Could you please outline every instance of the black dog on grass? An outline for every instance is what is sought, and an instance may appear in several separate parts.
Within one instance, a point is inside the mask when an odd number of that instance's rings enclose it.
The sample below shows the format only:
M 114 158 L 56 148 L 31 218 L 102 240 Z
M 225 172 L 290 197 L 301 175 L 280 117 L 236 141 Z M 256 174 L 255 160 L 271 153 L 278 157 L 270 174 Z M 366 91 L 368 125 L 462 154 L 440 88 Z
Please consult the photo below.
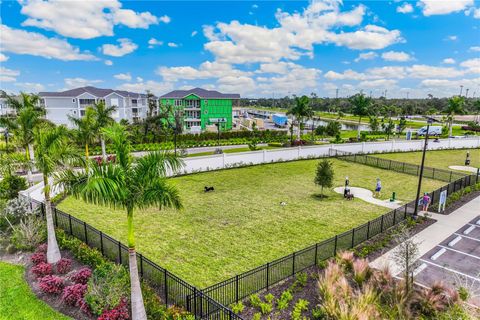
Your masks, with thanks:
M 205 186 L 204 188 L 204 192 L 214 191 L 215 190 L 213 186 L 211 187 Z

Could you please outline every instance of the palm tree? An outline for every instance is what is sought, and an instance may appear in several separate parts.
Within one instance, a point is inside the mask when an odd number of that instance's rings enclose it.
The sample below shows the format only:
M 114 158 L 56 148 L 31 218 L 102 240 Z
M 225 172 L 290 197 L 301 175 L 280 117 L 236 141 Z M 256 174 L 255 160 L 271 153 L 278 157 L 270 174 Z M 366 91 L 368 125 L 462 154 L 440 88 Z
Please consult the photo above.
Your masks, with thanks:
M 297 135 L 297 140 L 300 140 L 301 136 L 301 129 L 303 125 L 304 119 L 312 116 L 313 114 L 313 110 L 312 110 L 310 105 L 309 104 L 309 98 L 305 95 L 301 97 L 295 97 L 295 106 L 288 110 L 287 115 L 292 115 L 294 116 L 297 123 L 298 130 Z
M 96 118 L 95 110 L 91 107 L 87 107 L 85 111 L 85 115 L 81 118 L 73 117 L 69 115 L 68 117 L 71 122 L 76 126 L 75 135 L 78 141 L 84 145 L 85 149 L 85 159 L 89 159 L 89 147 L 93 142 L 96 136 L 96 121 L 95 116 Z
M 459 96 L 455 96 L 448 99 L 447 113 L 448 117 L 449 132 L 449 136 L 452 136 L 453 124 L 454 115 L 457 114 L 462 114 L 464 111 L 464 105 L 465 101 L 464 97 Z
M 134 161 L 130 154 L 131 146 L 125 128 L 117 123 L 104 130 L 105 135 L 112 142 L 116 157 L 114 162 L 91 162 L 87 171 L 78 171 L 68 170 L 59 174 L 57 182 L 69 193 L 81 198 L 86 202 L 108 206 L 125 208 L 127 215 L 127 228 L 129 255 L 129 262 L 131 289 L 132 319 L 137 320 L 146 320 L 146 315 L 142 297 L 138 272 L 133 224 L 134 210 L 157 205 L 161 209 L 168 206 L 177 209 L 182 207 L 178 191 L 166 181 L 167 172 L 175 172 L 183 166 L 183 161 L 172 154 L 165 151 L 159 151 L 150 153 L 144 157 Z
M 20 94 L 20 99 L 10 96 L 6 96 L 8 106 L 16 111 L 13 116 L 4 116 L 0 117 L 0 125 L 7 127 L 13 135 L 14 140 L 23 148 L 24 148 L 26 157 L 29 162 L 35 161 L 33 144 L 34 140 L 34 130 L 43 120 L 45 113 L 44 108 L 38 107 L 39 96 L 34 95 L 30 95 L 23 93 Z M 28 180 L 31 185 L 32 182 L 31 173 L 32 171 L 31 166 L 28 166 Z
M 95 113 L 95 118 L 96 126 L 95 128 L 96 134 L 100 134 L 100 138 L 102 153 L 102 157 L 105 161 L 107 157 L 106 152 L 105 139 L 101 129 L 103 129 L 115 122 L 112 116 L 116 109 L 116 107 L 114 106 L 107 107 L 103 101 L 99 102 L 94 104 L 93 109 Z
M 361 129 L 360 131 L 361 121 L 362 117 L 364 117 L 368 116 L 369 112 L 370 106 L 372 102 L 371 98 L 370 98 L 366 96 L 362 93 L 359 93 L 350 98 L 350 102 L 353 106 L 353 113 L 354 115 L 359 117 L 358 127 L 357 134 L 357 139 L 360 139 L 360 135 Z
M 68 129 L 64 126 L 53 127 L 49 126 L 43 126 L 36 129 L 35 134 L 35 145 L 37 152 L 37 157 L 35 161 L 35 165 L 43 174 L 45 205 L 45 213 L 47 224 L 48 243 L 47 256 L 48 263 L 55 263 L 61 259 L 61 255 L 59 249 L 56 238 L 53 221 L 50 195 L 51 185 L 49 179 L 55 171 L 57 171 L 70 161 L 78 158 L 76 150 L 70 145 L 68 137 Z

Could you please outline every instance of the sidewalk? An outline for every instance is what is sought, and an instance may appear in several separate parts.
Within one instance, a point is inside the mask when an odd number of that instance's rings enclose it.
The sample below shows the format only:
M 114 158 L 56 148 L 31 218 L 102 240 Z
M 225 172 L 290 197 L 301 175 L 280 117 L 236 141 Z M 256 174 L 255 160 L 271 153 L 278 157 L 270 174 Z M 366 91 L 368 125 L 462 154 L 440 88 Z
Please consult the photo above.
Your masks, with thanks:
M 434 224 L 421 231 L 412 238 L 415 242 L 419 243 L 419 257 L 423 256 L 463 226 L 468 223 L 480 214 L 480 195 L 448 215 L 429 213 L 433 219 L 438 220 Z M 394 262 L 392 257 L 395 247 L 370 263 L 370 266 L 376 268 L 381 268 L 387 265 L 390 269 L 393 275 L 397 275 L 402 271 Z

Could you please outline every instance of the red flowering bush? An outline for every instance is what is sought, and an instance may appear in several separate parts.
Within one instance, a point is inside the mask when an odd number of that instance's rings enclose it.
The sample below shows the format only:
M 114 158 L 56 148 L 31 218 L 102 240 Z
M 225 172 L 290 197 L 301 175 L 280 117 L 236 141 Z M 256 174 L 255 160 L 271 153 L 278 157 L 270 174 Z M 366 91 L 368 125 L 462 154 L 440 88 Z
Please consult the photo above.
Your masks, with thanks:
M 91 310 L 89 306 L 84 299 L 80 299 L 82 300 L 79 303 L 79 307 L 81 311 L 88 315 L 91 315 Z
M 31 260 L 34 265 L 36 265 L 42 262 L 47 262 L 46 254 L 42 252 L 36 252 L 31 256 Z
M 46 276 L 47 275 L 51 275 L 52 273 L 52 265 L 48 263 L 44 262 L 40 262 L 40 263 L 32 267 L 31 271 L 37 278 Z
M 70 276 L 70 280 L 71 280 L 76 283 L 81 284 L 86 284 L 91 276 L 92 274 L 92 272 L 90 268 L 86 267 L 80 269 L 72 275 Z
M 87 285 L 85 284 L 73 284 L 75 285 L 68 286 L 63 289 L 62 299 L 67 305 L 80 307 L 82 303 L 83 299 L 83 297 L 87 289 Z
M 42 243 L 44 244 L 39 245 L 36 250 L 37 254 L 39 252 L 47 253 L 48 245 L 47 243 Z
M 53 275 L 47 275 L 39 280 L 39 286 L 42 291 L 46 293 L 57 294 L 61 293 L 63 289 L 64 285 L 64 280 L 61 278 L 57 276 Z
M 129 312 L 126 299 L 123 298 L 119 304 L 114 308 L 110 310 L 106 310 L 101 314 L 97 320 L 128 320 L 129 318 Z
M 65 274 L 69 272 L 72 268 L 72 259 L 62 258 L 57 262 L 56 267 L 57 272 L 61 274 Z

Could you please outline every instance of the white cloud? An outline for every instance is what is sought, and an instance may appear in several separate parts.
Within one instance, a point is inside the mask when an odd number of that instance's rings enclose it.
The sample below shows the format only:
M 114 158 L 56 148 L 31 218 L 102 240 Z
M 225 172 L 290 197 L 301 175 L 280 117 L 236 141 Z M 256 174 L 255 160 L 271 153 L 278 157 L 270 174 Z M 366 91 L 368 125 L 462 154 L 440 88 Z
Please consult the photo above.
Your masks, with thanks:
M 206 61 L 200 65 L 198 69 L 194 68 L 190 66 L 170 67 L 161 67 L 157 68 L 156 73 L 162 76 L 164 81 L 176 81 L 180 79 L 194 80 L 195 79 L 202 79 L 217 78 L 229 76 L 233 76 L 238 77 L 248 75 L 249 73 L 235 69 L 233 69 L 231 65 L 217 62 Z
M 443 59 L 442 63 L 447 64 L 454 64 L 457 62 L 452 58 L 446 58 L 444 59 Z
M 79 60 L 96 60 L 97 58 L 86 52 L 82 52 L 76 47 L 71 46 L 67 41 L 55 38 L 49 38 L 39 33 L 23 31 L 25 30 L 14 29 L 2 24 L 0 27 L 0 39 L 2 44 L 0 48 L 1 51 L 10 52 L 18 54 L 25 54 L 37 56 L 41 56 L 47 58 L 52 58 L 66 61 Z
M 376 88 L 380 88 L 384 89 L 385 88 L 391 88 L 395 86 L 396 86 L 397 82 L 396 80 L 386 79 L 379 79 L 377 80 L 362 81 L 357 85 L 361 88 L 367 88 L 371 89 Z
M 20 76 L 20 71 L 16 70 L 9 69 L 2 66 L 0 66 L 0 82 L 12 82 L 16 81 L 16 78 L 19 74 Z
M 169 16 L 165 15 L 161 17 L 158 19 L 162 22 L 167 24 L 171 22 L 171 18 Z
M 467 73 L 480 74 L 480 58 L 476 58 L 472 59 L 466 60 L 460 63 L 460 66 L 465 68 L 467 69 L 466 71 Z
M 0 54 L 0 62 L 4 62 L 8 60 L 9 58 L 9 57 L 1 53 Z
M 179 46 L 179 45 L 173 42 L 168 42 L 167 45 L 169 47 L 175 48 Z
M 472 79 L 459 79 L 455 80 L 439 79 L 426 79 L 421 81 L 420 85 L 424 90 L 427 89 L 433 90 L 437 96 L 450 96 L 458 93 L 459 87 L 463 86 L 466 88 L 477 88 L 480 84 L 480 78 L 474 78 Z
M 403 62 L 411 60 L 412 58 L 409 54 L 404 52 L 388 51 L 389 52 L 385 52 L 382 54 L 382 58 L 387 61 L 396 61 Z
M 80 87 L 91 86 L 104 82 L 101 80 L 91 80 L 78 77 L 75 78 L 66 78 L 64 79 L 65 87 L 64 89 L 66 90 Z
M 193 32 L 192 30 L 191 37 L 192 37 L 196 36 L 198 32 L 195 30 Z
M 149 45 L 148 48 L 154 48 L 155 46 L 159 46 L 163 45 L 163 41 L 160 41 L 154 38 L 151 38 L 148 42 Z
M 114 79 L 115 78 L 119 80 L 126 81 L 131 81 L 132 77 L 130 74 L 131 73 L 122 73 L 114 75 Z
M 362 50 L 367 49 L 382 49 L 396 43 L 403 42 L 405 41 L 401 36 L 399 30 L 389 30 L 385 28 L 373 25 L 368 25 L 362 30 L 349 33 L 331 34 L 328 37 L 331 41 L 338 45 L 342 45 L 352 49 L 358 49 Z
M 134 51 L 139 47 L 129 39 L 123 38 L 117 40 L 118 43 L 119 41 L 119 45 L 107 44 L 102 45 L 102 50 L 103 54 L 116 57 L 120 57 L 130 53 Z
M 472 14 L 473 18 L 478 19 L 480 19 L 480 8 L 475 8 L 474 7 L 470 8 L 471 9 L 465 11 L 465 15 L 470 16 L 468 15 Z
M 412 5 L 408 3 L 404 3 L 402 6 L 398 6 L 396 9 L 396 10 L 398 13 L 402 13 L 404 14 L 413 12 L 414 10 Z
M 480 46 L 473 46 L 468 49 L 471 51 L 476 52 L 480 52 Z
M 378 54 L 372 51 L 364 53 L 360 53 L 358 57 L 353 61 L 358 62 L 362 60 L 371 60 L 377 57 L 378 55 Z
M 143 78 L 139 77 L 136 77 L 136 81 L 139 82 L 143 82 Z
M 105 65 L 110 66 L 114 65 L 113 64 L 113 62 L 112 61 L 107 59 L 107 60 L 104 61 Z
M 440 67 L 425 65 L 414 65 L 408 68 L 409 73 L 409 77 L 416 78 L 452 78 L 461 76 L 465 73 L 452 67 Z
M 159 20 L 163 22 L 162 18 L 157 18 L 149 12 L 144 12 L 138 13 L 132 10 L 126 9 L 121 9 L 122 5 L 118 0 L 98 1 L 72 1 L 52 0 L 48 1 L 30 0 L 19 0 L 22 6 L 21 13 L 29 17 L 21 24 L 24 26 L 32 26 L 54 31 L 59 34 L 67 37 L 85 39 L 89 39 L 102 36 L 110 36 L 114 35 L 113 29 L 115 25 L 124 25 L 131 28 L 147 28 L 152 24 L 158 24 Z
M 448 36 L 443 40 L 450 41 L 456 41 L 458 38 L 458 36 L 454 35 L 450 35 Z
M 152 92 L 153 94 L 158 95 L 164 94 L 166 92 L 173 90 L 174 87 L 172 83 L 166 82 L 158 82 L 150 80 L 146 81 L 142 81 L 134 83 L 124 83 L 115 88 L 119 90 L 123 90 L 140 93 L 145 92 L 148 90 Z
M 239 93 L 243 95 L 254 92 L 256 89 L 256 83 L 252 78 L 244 76 L 237 77 L 235 76 L 227 76 L 220 78 L 217 82 L 217 89 L 223 92 L 234 93 Z
M 44 90 L 45 89 L 44 85 L 38 83 L 24 82 L 17 82 L 19 83 L 15 83 L 15 86 L 19 87 L 21 91 L 26 92 L 38 93 L 39 92 Z
M 437 15 L 441 15 L 448 14 L 461 11 L 466 9 L 470 6 L 474 4 L 474 0 L 420 0 L 418 4 L 422 7 L 422 11 L 425 16 Z

